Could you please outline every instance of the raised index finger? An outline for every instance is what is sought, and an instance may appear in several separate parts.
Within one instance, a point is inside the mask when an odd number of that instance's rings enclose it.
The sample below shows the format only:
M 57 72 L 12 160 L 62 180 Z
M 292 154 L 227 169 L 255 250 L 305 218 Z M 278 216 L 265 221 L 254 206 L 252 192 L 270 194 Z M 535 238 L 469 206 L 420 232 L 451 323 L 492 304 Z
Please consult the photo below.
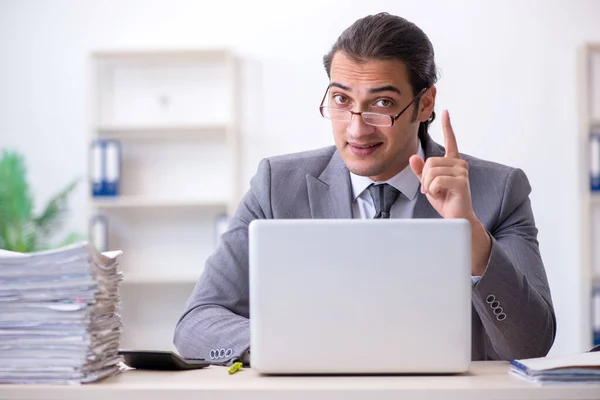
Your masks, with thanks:
M 451 125 L 448 111 L 444 109 L 442 116 L 442 125 L 444 137 L 445 147 L 445 157 L 450 158 L 460 158 L 456 138 Z

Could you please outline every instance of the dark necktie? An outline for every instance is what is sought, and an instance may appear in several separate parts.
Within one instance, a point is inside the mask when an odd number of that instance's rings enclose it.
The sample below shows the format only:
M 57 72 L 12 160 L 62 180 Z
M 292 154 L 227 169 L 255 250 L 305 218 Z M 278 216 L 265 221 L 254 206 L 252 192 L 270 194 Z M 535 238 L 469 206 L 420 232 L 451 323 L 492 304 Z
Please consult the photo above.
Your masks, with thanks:
M 373 184 L 369 186 L 369 190 L 373 200 L 376 212 L 375 219 L 384 218 L 390 218 L 390 209 L 400 193 L 397 189 L 390 185 L 386 183 L 375 185 Z

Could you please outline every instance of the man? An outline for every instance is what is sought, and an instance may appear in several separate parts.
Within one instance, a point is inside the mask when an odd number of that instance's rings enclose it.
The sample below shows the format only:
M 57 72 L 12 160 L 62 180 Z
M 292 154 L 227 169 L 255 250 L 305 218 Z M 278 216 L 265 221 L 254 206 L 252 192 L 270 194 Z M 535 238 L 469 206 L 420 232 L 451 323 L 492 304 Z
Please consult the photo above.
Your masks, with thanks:
M 529 198 L 530 186 L 525 174 L 520 170 L 460 154 L 448 113 L 441 115 L 446 148 L 434 142 L 426 131 L 434 117 L 436 71 L 432 46 L 426 35 L 415 25 L 399 17 L 382 13 L 358 20 L 342 34 L 323 60 L 330 82 L 320 107 L 321 114 L 332 121 L 335 146 L 262 160 L 248 192 L 242 200 L 218 249 L 207 261 L 205 269 L 176 328 L 174 342 L 182 357 L 207 359 L 226 364 L 238 358 L 248 362 L 249 349 L 248 224 L 258 218 L 466 218 L 472 225 L 472 358 L 476 360 L 536 357 L 546 355 L 554 341 L 556 326 L 550 291 L 538 248 L 537 233 Z

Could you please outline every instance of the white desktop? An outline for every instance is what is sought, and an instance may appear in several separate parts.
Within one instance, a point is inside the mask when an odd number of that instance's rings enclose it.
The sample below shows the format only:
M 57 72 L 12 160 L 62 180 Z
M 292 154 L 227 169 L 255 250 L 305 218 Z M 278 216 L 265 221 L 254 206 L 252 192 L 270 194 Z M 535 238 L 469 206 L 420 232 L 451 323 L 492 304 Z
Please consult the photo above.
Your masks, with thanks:
M 332 219 L 328 220 L 258 220 L 251 222 L 249 230 L 250 318 L 252 367 L 263 374 L 418 374 L 459 373 L 469 370 L 471 360 L 471 225 L 465 220 L 427 219 L 350 220 Z

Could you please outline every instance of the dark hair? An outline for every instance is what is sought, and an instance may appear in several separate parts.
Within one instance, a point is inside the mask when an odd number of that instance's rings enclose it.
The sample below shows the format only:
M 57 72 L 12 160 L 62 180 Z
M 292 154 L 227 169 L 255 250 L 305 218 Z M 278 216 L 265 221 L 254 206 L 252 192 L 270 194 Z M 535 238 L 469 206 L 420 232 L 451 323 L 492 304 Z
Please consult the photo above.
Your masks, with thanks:
M 437 80 L 437 72 L 434 59 L 434 52 L 432 44 L 424 32 L 413 23 L 403 18 L 385 13 L 381 13 L 374 15 L 370 15 L 358 20 L 345 30 L 339 37 L 328 54 L 323 57 L 323 63 L 329 78 L 330 76 L 332 59 L 339 50 L 356 62 L 366 62 L 370 60 L 376 60 L 395 59 L 403 62 L 406 66 L 408 71 L 410 84 L 415 95 L 423 89 L 433 86 Z M 419 137 L 422 141 L 426 140 L 429 125 L 435 118 L 435 112 L 432 112 L 430 118 L 419 126 Z M 417 108 L 416 106 L 413 118 L 416 118 Z

